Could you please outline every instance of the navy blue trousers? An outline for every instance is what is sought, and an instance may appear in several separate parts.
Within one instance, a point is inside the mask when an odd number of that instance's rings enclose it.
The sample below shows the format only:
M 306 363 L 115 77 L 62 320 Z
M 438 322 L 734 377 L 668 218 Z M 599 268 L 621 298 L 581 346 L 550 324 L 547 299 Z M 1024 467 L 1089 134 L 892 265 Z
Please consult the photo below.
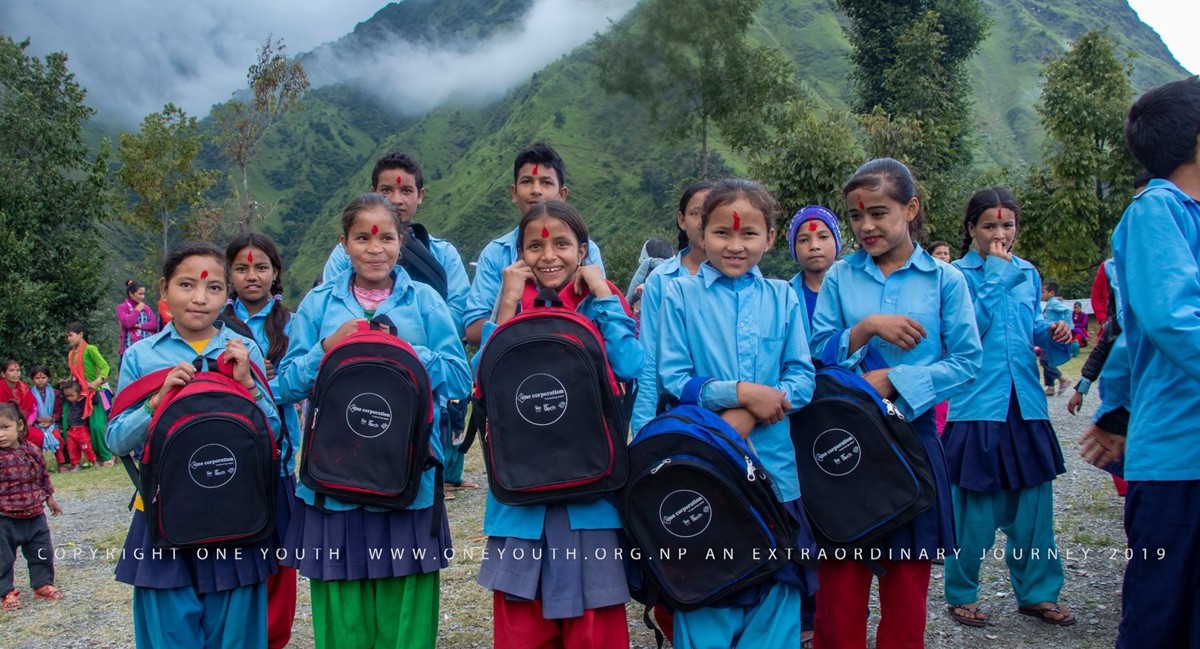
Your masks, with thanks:
M 1130 481 L 1125 506 L 1125 525 L 1129 549 L 1122 593 L 1123 611 L 1116 644 L 1117 649 L 1159 649 L 1168 647 L 1182 649 L 1200 649 L 1200 480 L 1192 481 Z

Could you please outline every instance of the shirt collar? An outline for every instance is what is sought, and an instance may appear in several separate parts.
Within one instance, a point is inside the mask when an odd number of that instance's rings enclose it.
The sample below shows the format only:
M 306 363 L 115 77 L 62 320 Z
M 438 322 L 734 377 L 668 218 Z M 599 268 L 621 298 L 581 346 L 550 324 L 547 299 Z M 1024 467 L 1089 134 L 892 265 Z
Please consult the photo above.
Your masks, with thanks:
M 762 275 L 758 265 L 753 266 L 746 274 L 735 279 L 729 278 L 722 273 L 706 261 L 700 266 L 698 274 L 701 278 L 706 288 L 720 280 L 724 280 L 732 285 L 735 289 L 740 288 L 748 283 L 756 282 L 762 279 Z
M 1137 194 L 1136 198 L 1153 189 L 1163 189 L 1172 193 L 1182 202 L 1200 206 L 1200 203 L 1179 189 L 1175 184 L 1168 180 L 1159 178 L 1156 178 L 1151 180 L 1143 190 Z
M 393 281 L 392 294 L 381 306 L 390 302 L 400 296 L 405 296 L 413 290 L 413 281 L 406 271 L 398 265 L 393 267 L 390 276 Z M 350 272 L 339 275 L 332 289 L 333 295 L 344 302 L 351 303 L 358 303 L 351 289 L 354 273 L 352 268 Z
M 175 340 L 190 347 L 190 343 L 181 337 L 174 325 L 174 321 L 172 321 L 158 334 L 138 344 L 150 344 L 156 346 L 167 340 Z M 224 341 L 232 335 L 232 332 L 226 328 L 223 322 L 218 319 L 213 323 L 217 330 L 216 334 L 210 339 L 205 348 L 205 352 L 212 348 L 216 342 L 223 347 Z
M 910 267 L 923 272 L 933 272 L 937 270 L 936 260 L 916 242 L 914 242 L 914 250 L 908 259 L 897 271 L 901 271 Z M 864 250 L 860 250 L 844 258 L 850 265 L 867 271 L 874 276 L 877 275 L 879 279 L 883 279 L 882 275 L 870 254 Z
M 965 269 L 979 269 L 984 267 L 986 261 L 976 250 L 972 249 L 957 262 L 959 267 Z M 1012 261 L 1016 267 L 1023 270 L 1029 269 L 1034 267 L 1029 262 L 1013 254 Z
M 236 316 L 244 322 L 248 323 L 251 319 L 260 318 L 264 318 L 270 314 L 275 305 L 275 299 L 269 299 L 266 305 L 257 313 L 252 316 L 249 313 L 247 308 L 241 299 L 238 298 L 234 300 L 234 312 Z

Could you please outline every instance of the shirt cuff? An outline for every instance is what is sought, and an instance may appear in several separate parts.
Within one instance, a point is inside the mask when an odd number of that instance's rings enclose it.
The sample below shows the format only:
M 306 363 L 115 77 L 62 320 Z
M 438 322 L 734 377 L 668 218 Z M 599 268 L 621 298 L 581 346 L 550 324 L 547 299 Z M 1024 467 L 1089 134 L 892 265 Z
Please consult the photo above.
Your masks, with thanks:
M 737 395 L 737 381 L 709 381 L 702 387 L 700 395 L 700 406 L 708 410 L 717 411 L 740 407 Z
M 1083 395 L 1088 394 L 1091 386 L 1093 382 L 1086 378 L 1081 378 L 1075 387 L 1075 391 Z
M 894 368 L 888 373 L 888 377 L 900 396 L 896 404 L 907 418 L 914 419 L 929 408 L 933 403 L 936 397 L 936 392 L 933 386 L 932 380 L 928 372 L 916 371 L 914 367 L 901 365 Z

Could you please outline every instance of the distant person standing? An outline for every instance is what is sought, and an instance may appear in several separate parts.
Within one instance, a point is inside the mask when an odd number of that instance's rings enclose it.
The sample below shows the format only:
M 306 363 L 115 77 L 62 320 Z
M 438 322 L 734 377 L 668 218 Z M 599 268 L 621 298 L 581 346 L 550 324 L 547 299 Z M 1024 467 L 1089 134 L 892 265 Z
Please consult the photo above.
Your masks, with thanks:
M 119 304 L 116 308 L 117 318 L 122 328 L 118 351 L 119 355 L 122 359 L 125 351 L 136 342 L 149 337 L 159 330 L 159 321 L 153 310 L 146 302 L 146 287 L 141 283 L 130 278 L 126 283 L 126 289 L 127 299 Z

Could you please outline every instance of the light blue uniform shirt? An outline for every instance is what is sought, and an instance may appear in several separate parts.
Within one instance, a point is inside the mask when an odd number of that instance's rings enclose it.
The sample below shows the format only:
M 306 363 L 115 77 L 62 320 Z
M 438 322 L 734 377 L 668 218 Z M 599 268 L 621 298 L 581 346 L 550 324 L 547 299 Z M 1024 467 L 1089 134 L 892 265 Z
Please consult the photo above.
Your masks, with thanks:
M 432 255 L 445 270 L 447 282 L 447 302 L 449 306 L 460 337 L 464 335 L 462 320 L 470 285 L 464 264 L 457 249 L 451 243 L 430 235 L 430 251 Z M 338 243 L 331 252 L 323 271 L 323 283 L 351 269 L 351 262 L 343 244 Z
M 635 333 L 635 323 L 625 312 L 618 296 L 614 295 L 604 298 L 587 297 L 578 306 L 576 311 L 595 322 L 603 337 L 610 365 L 617 380 L 629 380 L 638 376 L 642 368 L 643 352 Z M 530 540 L 540 539 L 543 532 L 546 505 L 511 506 L 499 502 L 488 489 L 483 532 L 490 536 L 512 537 Z M 615 505 L 613 496 L 609 495 L 596 501 L 566 505 L 571 529 L 619 529 L 621 524 Z M 483 339 L 485 343 L 498 326 L 491 321 L 484 325 Z
M 688 247 L 674 257 L 666 261 L 653 270 L 644 282 L 641 301 L 641 323 L 639 335 L 645 358 L 642 371 L 638 379 L 638 390 L 631 416 L 631 428 L 635 435 L 647 423 L 656 416 L 657 406 L 661 387 L 658 382 L 657 337 L 660 310 L 665 284 L 674 278 L 690 276 L 690 272 L 682 262 L 682 257 L 688 254 Z
M 287 433 L 287 442 L 290 446 L 290 453 L 281 447 L 281 475 L 294 475 L 296 455 L 300 443 L 301 429 L 296 407 L 292 404 L 283 405 L 283 420 Z M 270 345 L 270 341 L 265 329 L 267 317 L 278 304 L 272 299 L 256 315 L 250 316 L 245 306 L 239 298 L 234 303 L 234 312 L 250 329 L 259 347 L 260 353 L 265 357 Z M 278 394 L 278 380 L 270 380 L 270 386 L 273 394 Z M 284 333 L 290 336 L 291 326 L 291 317 L 284 327 Z M 284 459 L 288 460 L 286 466 L 282 465 Z
M 1200 479 L 1200 271 L 1200 205 L 1167 180 L 1155 179 L 1136 197 L 1125 212 L 1112 237 L 1130 371 L 1132 409 L 1126 450 L 1125 477 L 1131 481 L 1179 481 Z M 1110 377 L 1111 356 L 1102 376 Z
M 731 279 L 706 262 L 695 276 L 677 277 L 666 284 L 660 316 L 658 339 L 659 379 L 665 391 L 679 398 L 687 382 L 696 377 L 713 377 L 702 389 L 700 406 L 717 412 L 738 407 L 737 382 L 742 381 L 770 386 L 784 393 L 794 411 L 810 402 L 815 384 L 815 375 L 802 323 L 804 318 L 796 295 L 785 281 L 764 279 L 757 265 L 741 277 Z M 749 438 L 765 467 L 774 478 L 782 503 L 800 498 L 798 472 L 787 418 L 772 425 L 757 424 Z
M 1058 296 L 1052 296 L 1045 304 L 1043 316 L 1045 321 L 1050 324 L 1060 321 L 1072 325 L 1072 313 L 1071 309 L 1067 307 Z
M 397 266 L 392 269 L 393 292 L 375 311 L 374 316 L 387 316 L 395 326 L 397 335 L 412 345 L 429 376 L 435 403 L 443 403 L 445 399 L 461 399 L 469 395 L 470 379 L 466 357 L 448 306 L 438 293 L 427 285 L 413 281 L 405 270 Z M 356 301 L 350 286 L 352 269 L 311 290 L 293 316 L 289 349 L 277 370 L 278 398 L 285 403 L 292 404 L 308 398 L 325 354 L 320 343 L 347 321 L 365 317 L 364 308 Z M 418 495 L 410 509 L 422 509 L 432 506 L 434 490 L 443 488 L 434 484 L 434 468 L 424 471 Z M 439 459 L 443 458 L 439 430 L 440 408 L 436 408 L 430 445 Z M 310 505 L 315 503 L 315 493 L 302 483 L 297 483 L 297 496 Z M 330 510 L 346 510 L 360 507 L 327 497 L 323 505 Z
M 993 255 L 983 259 L 974 249 L 954 263 L 966 279 L 974 307 L 975 319 L 984 347 L 982 367 L 976 374 L 976 380 L 950 400 L 948 421 L 1006 421 L 1012 389 L 1015 388 L 1022 418 L 1028 420 L 1048 419 L 1049 415 L 1044 391 L 1039 380 L 1037 359 L 1033 350 L 1034 345 L 1061 351 L 1065 356 L 1068 346 L 1053 342 L 1049 334 L 1049 325 L 1040 312 L 1041 278 L 1035 266 L 1015 255 L 1009 263 Z
M 806 341 L 811 338 L 811 324 L 812 314 L 808 314 L 808 308 L 804 296 L 805 287 L 804 284 L 804 272 L 802 271 L 792 277 L 789 283 L 798 298 L 801 311 L 803 315 L 802 322 Z
M 138 379 L 161 369 L 175 366 L 182 362 L 192 362 L 198 355 L 188 342 L 178 335 L 173 323 L 169 323 L 164 330 L 128 348 L 122 361 L 117 395 Z M 143 406 L 129 408 L 109 422 L 106 430 L 105 442 L 115 455 L 124 455 L 141 451 L 146 443 L 151 416 Z M 218 323 L 216 335 L 208 341 L 201 356 L 214 360 L 224 351 L 228 340 L 239 339 L 245 343 L 251 360 L 261 370 L 264 366 L 264 359 L 255 342 L 239 335 Z M 278 436 L 280 419 L 269 389 L 259 384 L 261 395 L 257 403 L 264 413 L 273 436 Z
M 885 279 L 872 257 L 865 251 L 860 250 L 836 262 L 827 273 L 819 295 L 813 322 L 812 348 L 819 357 L 828 345 L 833 345 L 840 365 L 856 368 L 865 357 L 867 345 L 874 348 L 892 369 L 888 376 L 899 395 L 895 403 L 910 422 L 939 402 L 949 399 L 973 381 L 982 363 L 982 350 L 972 304 L 966 282 L 961 273 L 950 265 L 936 260 L 917 245 L 906 263 Z M 853 354 L 849 354 L 850 328 L 872 314 L 906 315 L 920 323 L 928 334 L 913 350 L 906 351 L 876 336 Z
M 1131 388 L 1129 352 L 1125 339 L 1125 335 L 1123 331 L 1114 341 L 1100 376 L 1100 397 L 1101 403 L 1094 416 L 1093 423 L 1098 423 L 1103 416 L 1120 408 L 1131 409 Z
M 518 228 L 514 228 L 512 231 L 488 243 L 479 255 L 473 279 L 467 299 L 461 325 L 464 329 L 477 321 L 491 319 L 500 293 L 504 268 L 516 262 L 518 258 L 517 242 Z M 604 271 L 600 248 L 595 242 L 589 239 L 588 252 L 584 263 L 599 266 Z

